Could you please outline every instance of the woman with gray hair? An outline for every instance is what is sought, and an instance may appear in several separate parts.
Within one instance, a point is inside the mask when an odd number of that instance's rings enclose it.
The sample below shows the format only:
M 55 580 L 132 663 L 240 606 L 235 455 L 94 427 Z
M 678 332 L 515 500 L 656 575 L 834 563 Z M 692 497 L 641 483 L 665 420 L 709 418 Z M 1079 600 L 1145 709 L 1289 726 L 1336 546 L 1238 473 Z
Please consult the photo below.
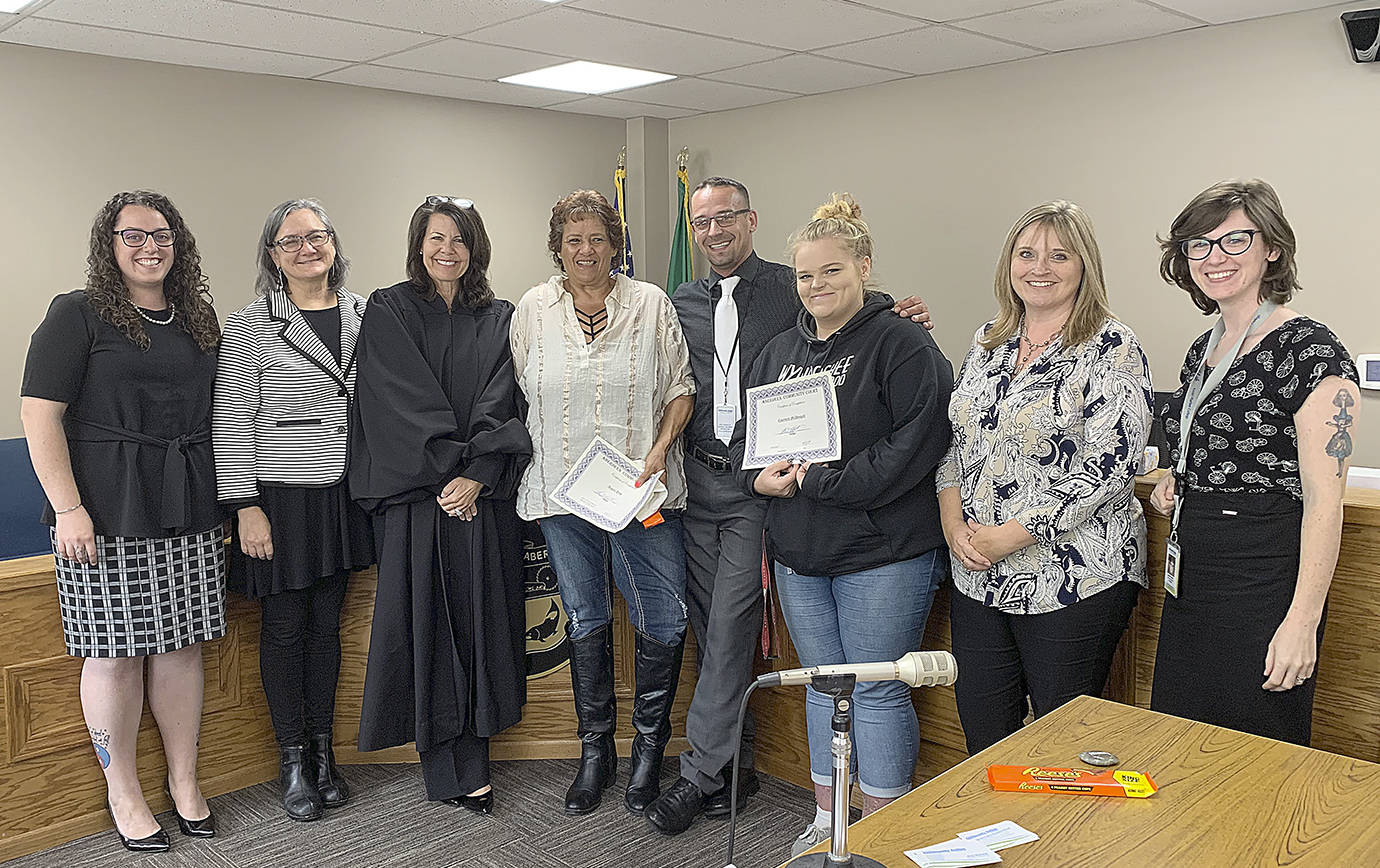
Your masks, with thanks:
M 291 820 L 309 821 L 348 800 L 349 788 L 336 766 L 332 748 L 332 726 L 340 657 L 339 619 L 349 572 L 374 563 L 370 519 L 350 498 L 345 478 L 350 409 L 355 389 L 355 349 L 366 301 L 343 287 L 349 264 L 325 210 L 313 199 L 296 199 L 279 204 L 268 214 L 257 250 L 256 300 L 226 319 L 215 390 L 212 433 L 220 503 L 236 512 L 235 540 L 231 547 L 230 586 L 262 602 L 260 670 L 280 753 L 280 782 L 284 809 Z

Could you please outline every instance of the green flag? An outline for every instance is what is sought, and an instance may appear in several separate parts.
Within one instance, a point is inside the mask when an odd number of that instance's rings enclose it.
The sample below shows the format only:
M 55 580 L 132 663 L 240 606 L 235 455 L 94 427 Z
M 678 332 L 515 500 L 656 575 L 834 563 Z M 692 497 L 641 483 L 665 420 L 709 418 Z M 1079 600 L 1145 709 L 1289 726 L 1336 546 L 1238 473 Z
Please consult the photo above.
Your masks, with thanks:
M 687 169 L 682 162 L 677 172 L 678 188 L 678 203 L 676 227 L 673 235 L 666 288 L 667 294 L 673 294 L 678 286 L 693 279 L 692 250 L 688 205 L 689 181 Z

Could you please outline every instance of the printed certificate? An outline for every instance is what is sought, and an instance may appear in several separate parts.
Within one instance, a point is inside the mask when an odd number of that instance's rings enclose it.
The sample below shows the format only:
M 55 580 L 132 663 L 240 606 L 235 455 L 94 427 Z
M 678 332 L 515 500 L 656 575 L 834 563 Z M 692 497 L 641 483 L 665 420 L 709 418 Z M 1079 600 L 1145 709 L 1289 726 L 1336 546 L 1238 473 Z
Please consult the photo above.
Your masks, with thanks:
M 742 470 L 762 468 L 781 460 L 797 462 L 822 462 L 841 458 L 841 438 L 834 380 L 830 373 L 822 372 L 748 389 L 746 393 L 746 448 Z
M 665 501 L 667 490 L 659 472 L 639 488 L 633 486 L 643 468 L 597 435 L 572 468 L 561 480 L 551 498 L 574 514 L 607 531 L 616 533 L 624 528 L 634 519 L 642 520 L 656 512 Z

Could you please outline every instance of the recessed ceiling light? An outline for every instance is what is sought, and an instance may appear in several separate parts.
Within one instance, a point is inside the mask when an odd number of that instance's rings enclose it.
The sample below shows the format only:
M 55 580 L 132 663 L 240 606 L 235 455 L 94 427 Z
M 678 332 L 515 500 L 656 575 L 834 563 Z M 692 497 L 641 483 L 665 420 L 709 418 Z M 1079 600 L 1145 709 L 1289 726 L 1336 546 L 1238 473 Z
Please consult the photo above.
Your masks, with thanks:
M 34 0 L 0 0 L 0 13 L 15 13 L 34 2 Z
M 675 75 L 584 61 L 574 61 L 550 67 L 501 78 L 500 82 L 589 94 L 603 94 L 635 87 L 675 79 Z

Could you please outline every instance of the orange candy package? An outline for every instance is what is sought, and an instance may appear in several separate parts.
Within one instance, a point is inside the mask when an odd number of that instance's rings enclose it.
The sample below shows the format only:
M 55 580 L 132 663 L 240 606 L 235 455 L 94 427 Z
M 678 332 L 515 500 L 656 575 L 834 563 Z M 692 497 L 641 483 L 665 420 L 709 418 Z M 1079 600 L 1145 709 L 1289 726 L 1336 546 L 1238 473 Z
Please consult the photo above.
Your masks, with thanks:
M 987 770 L 988 781 L 995 791 L 1072 794 L 1138 798 L 1147 798 L 1158 790 L 1150 776 L 1139 772 L 1122 770 L 1107 770 L 1096 772 L 1083 769 L 1006 765 L 990 765 Z

